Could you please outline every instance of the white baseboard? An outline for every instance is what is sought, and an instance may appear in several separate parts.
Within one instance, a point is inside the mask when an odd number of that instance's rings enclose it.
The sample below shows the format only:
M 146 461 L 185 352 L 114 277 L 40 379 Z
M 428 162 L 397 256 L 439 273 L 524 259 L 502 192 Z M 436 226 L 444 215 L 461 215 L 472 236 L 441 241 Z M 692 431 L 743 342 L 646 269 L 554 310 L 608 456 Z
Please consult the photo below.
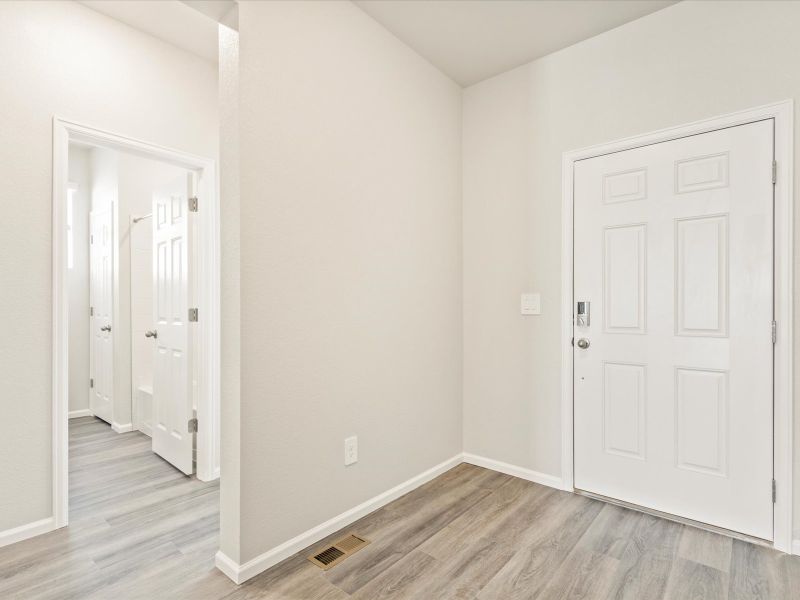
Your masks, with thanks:
M 562 478 L 556 476 L 543 473 L 495 460 L 472 454 L 464 453 L 463 458 L 463 462 L 503 473 L 515 477 L 558 489 L 565 489 Z
M 791 552 L 791 554 L 796 555 L 800 555 L 800 539 L 794 539 L 792 543 Z
M 112 422 L 111 426 L 114 431 L 118 433 L 125 433 L 130 432 L 134 430 L 133 424 L 129 423 L 122 425 L 115 422 Z
M 55 524 L 55 520 L 52 516 L 37 521 L 0 532 L 0 547 L 15 543 L 56 529 Z
M 198 469 L 196 472 L 196 476 L 198 480 L 205 482 L 210 482 L 219 479 L 220 475 L 220 469 L 216 468 L 209 473 L 202 472 Z
M 224 574 L 235 583 L 238 584 L 245 582 L 241 577 L 242 567 L 235 561 L 219 550 L 215 556 L 215 566 Z
M 82 417 L 93 416 L 93 415 L 89 409 L 80 409 L 78 410 L 69 411 L 68 416 L 69 419 L 78 418 Z
M 422 485 L 461 463 L 463 455 L 459 454 L 367 501 L 307 531 L 252 559 L 241 565 L 220 551 L 216 555 L 215 566 L 238 585 L 275 565 L 298 552 Z

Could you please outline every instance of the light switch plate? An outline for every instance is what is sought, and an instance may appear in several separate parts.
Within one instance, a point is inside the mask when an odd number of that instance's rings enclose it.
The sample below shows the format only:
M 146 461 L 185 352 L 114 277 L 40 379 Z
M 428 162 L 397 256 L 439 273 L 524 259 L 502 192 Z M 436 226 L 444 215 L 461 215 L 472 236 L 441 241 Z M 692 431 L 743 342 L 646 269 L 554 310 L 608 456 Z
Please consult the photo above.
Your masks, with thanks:
M 520 310 L 522 315 L 541 315 L 541 295 L 538 293 L 526 293 L 521 295 L 520 302 Z

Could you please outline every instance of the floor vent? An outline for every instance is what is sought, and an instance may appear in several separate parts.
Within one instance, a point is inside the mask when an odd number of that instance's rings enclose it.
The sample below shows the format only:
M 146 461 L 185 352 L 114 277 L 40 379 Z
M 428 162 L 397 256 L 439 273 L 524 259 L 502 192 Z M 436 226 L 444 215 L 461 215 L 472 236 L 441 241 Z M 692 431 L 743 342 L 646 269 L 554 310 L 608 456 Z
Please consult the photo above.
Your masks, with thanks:
M 308 557 L 308 560 L 324 570 L 329 570 L 371 542 L 355 535 L 350 534 L 331 545 L 320 552 Z

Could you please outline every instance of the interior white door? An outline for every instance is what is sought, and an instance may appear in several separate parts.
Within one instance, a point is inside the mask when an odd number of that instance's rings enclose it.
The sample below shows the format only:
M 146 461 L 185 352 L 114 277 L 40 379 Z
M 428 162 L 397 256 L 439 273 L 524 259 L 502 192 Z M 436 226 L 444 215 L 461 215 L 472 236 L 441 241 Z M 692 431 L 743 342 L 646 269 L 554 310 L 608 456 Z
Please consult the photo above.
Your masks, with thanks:
M 113 299 L 113 209 L 109 208 L 99 211 L 92 211 L 90 215 L 90 303 L 91 307 L 90 322 L 91 335 L 90 354 L 90 411 L 96 416 L 111 424 L 113 413 L 113 333 L 112 329 Z
M 773 120 L 767 120 L 579 161 L 574 170 L 574 301 L 589 303 L 588 325 L 583 325 L 576 305 L 574 364 L 574 468 L 576 488 L 771 541 L 773 534 L 772 475 L 773 271 Z
M 194 174 L 189 173 L 154 193 L 153 198 L 153 320 L 157 336 L 154 340 L 152 450 L 186 474 L 193 473 L 193 433 L 189 431 L 189 422 L 193 418 L 192 401 L 192 329 L 189 317 L 192 278 L 190 252 L 192 247 L 189 200 L 193 194 Z

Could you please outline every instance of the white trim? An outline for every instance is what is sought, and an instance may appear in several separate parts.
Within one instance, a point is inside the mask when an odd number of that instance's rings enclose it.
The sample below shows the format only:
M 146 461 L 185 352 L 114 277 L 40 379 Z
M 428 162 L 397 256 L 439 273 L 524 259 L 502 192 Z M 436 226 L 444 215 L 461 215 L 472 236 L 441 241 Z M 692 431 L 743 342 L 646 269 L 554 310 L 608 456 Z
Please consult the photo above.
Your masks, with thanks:
M 117 433 L 125 433 L 133 431 L 134 427 L 132 423 L 123 424 L 119 424 L 113 421 L 111 424 L 112 429 Z
M 459 454 L 402 483 L 315 527 L 265 552 L 241 565 L 220 551 L 216 553 L 215 563 L 217 568 L 237 584 L 244 582 L 333 533 L 422 485 L 463 462 L 463 456 Z
M 66 251 L 66 194 L 69 182 L 68 169 L 69 139 L 71 134 L 54 118 L 53 139 L 52 243 L 52 337 L 53 343 L 52 374 L 52 444 L 51 448 L 52 474 L 52 519 L 54 528 L 66 526 L 68 518 L 68 301 Z
M 562 365 L 561 369 L 562 461 L 562 479 L 566 489 L 573 489 L 573 416 L 572 361 L 573 247 L 573 170 L 575 161 L 656 143 L 767 119 L 775 119 L 775 158 L 778 164 L 778 176 L 775 188 L 775 318 L 777 322 L 777 341 L 774 354 L 774 476 L 777 483 L 777 495 L 774 507 L 774 548 L 784 552 L 792 551 L 792 532 L 793 484 L 792 480 L 793 372 L 792 326 L 793 318 L 792 294 L 793 284 L 793 100 L 780 102 L 625 139 L 564 153 L 562 159 Z
M 788 101 L 774 107 L 773 114 L 775 121 L 775 159 L 778 165 L 777 180 L 774 190 L 775 230 L 774 318 L 777 322 L 777 337 L 774 349 L 774 409 L 773 413 L 774 449 L 774 477 L 777 484 L 774 508 L 774 547 L 784 552 L 790 552 L 793 535 L 793 394 L 793 340 L 793 271 L 794 267 L 793 240 L 794 228 L 793 205 L 793 150 L 794 142 L 793 119 L 793 101 Z
M 88 409 L 81 409 L 69 411 L 68 415 L 68 419 L 80 418 L 81 417 L 93 416 L 92 412 Z
M 56 529 L 54 517 L 47 517 L 47 518 L 0 532 L 0 548 L 39 535 L 49 532 Z
M 69 183 L 68 170 L 69 142 L 76 141 L 158 160 L 200 172 L 198 194 L 204 202 L 198 213 L 200 231 L 204 239 L 198 260 L 200 279 L 201 320 L 198 324 L 198 335 L 202 341 L 202 376 L 199 383 L 198 414 L 199 425 L 197 462 L 199 479 L 208 480 L 218 475 L 219 466 L 218 435 L 220 357 L 219 352 L 220 307 L 219 244 L 219 195 L 217 166 L 214 160 L 100 130 L 57 117 L 53 118 L 52 263 L 53 340 L 52 413 L 52 482 L 53 528 L 64 527 L 68 520 L 68 333 L 66 259 L 66 191 Z M 132 429 L 132 424 L 112 424 L 116 431 Z
M 502 473 L 539 484 L 558 489 L 565 489 L 563 479 L 557 476 L 539 472 L 507 463 L 472 454 L 466 453 L 463 456 L 463 462 Z M 573 490 L 570 486 L 569 491 Z
M 220 270 L 220 189 L 214 161 L 197 178 L 197 193 L 200 199 L 198 233 L 202 243 L 198 245 L 197 288 L 197 300 L 202 309 L 197 325 L 201 342 L 199 359 L 202 366 L 199 374 L 197 407 L 198 431 L 196 452 L 197 478 L 206 482 L 219 478 L 220 460 L 220 378 L 221 368 L 220 349 L 221 345 Z
M 792 543 L 792 550 L 791 554 L 796 555 L 800 555 L 800 539 L 794 539 Z
M 219 570 L 236 584 L 241 584 L 246 580 L 241 578 L 242 568 L 239 564 L 220 550 L 218 550 L 215 556 L 215 565 Z

